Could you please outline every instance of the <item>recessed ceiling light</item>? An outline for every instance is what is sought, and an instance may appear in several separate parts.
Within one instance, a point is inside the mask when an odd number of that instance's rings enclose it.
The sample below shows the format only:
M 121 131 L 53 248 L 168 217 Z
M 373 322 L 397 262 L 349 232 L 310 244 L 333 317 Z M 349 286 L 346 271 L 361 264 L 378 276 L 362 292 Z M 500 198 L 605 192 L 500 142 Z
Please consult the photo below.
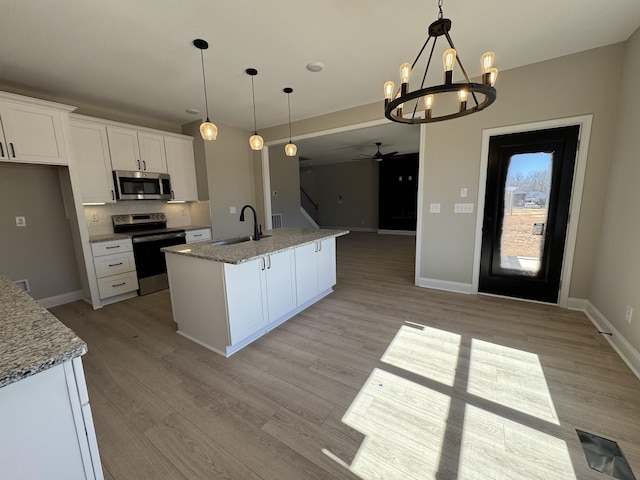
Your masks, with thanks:
M 187 113 L 195 115 L 200 113 L 198 109 L 193 108 L 189 108 L 185 110 Z
M 320 72 L 326 66 L 321 62 L 311 62 L 313 63 L 309 63 L 306 67 L 309 71 L 314 72 Z

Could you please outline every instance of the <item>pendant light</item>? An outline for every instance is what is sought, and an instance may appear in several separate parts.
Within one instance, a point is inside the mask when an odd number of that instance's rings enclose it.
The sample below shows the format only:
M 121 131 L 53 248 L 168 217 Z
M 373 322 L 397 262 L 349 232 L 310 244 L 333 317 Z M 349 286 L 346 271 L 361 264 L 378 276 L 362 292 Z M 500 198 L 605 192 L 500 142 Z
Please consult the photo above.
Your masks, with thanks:
M 253 78 L 258 74 L 257 70 L 253 68 L 246 69 L 246 73 L 251 76 L 252 86 L 253 107 L 254 119 L 254 130 L 253 135 L 249 138 L 249 143 L 252 150 L 262 150 L 264 142 L 263 138 L 257 133 L 256 109 L 255 104 L 255 97 L 254 82 Z
M 290 139 L 288 144 L 285 147 L 285 152 L 286 156 L 292 157 L 296 156 L 297 150 L 297 146 L 292 142 L 291 137 L 291 128 L 290 99 L 290 95 L 293 91 L 293 88 L 287 87 L 282 90 L 287 94 L 288 102 L 288 117 L 289 135 Z
M 196 39 L 192 42 L 196 48 L 200 49 L 201 55 L 201 60 L 203 79 L 206 114 L 206 121 L 200 125 L 200 132 L 203 139 L 211 141 L 217 139 L 218 129 L 215 124 L 211 123 L 209 118 L 207 93 L 205 72 L 203 54 L 203 50 L 208 49 L 208 42 L 201 39 Z

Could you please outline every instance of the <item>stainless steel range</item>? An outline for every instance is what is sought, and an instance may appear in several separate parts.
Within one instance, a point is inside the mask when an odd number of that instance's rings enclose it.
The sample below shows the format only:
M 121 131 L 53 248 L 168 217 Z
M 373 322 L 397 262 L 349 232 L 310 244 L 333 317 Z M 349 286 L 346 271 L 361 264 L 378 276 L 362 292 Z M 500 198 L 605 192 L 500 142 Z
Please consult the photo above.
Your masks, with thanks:
M 138 294 L 143 295 L 168 288 L 168 282 L 165 255 L 160 249 L 164 247 L 182 244 L 186 243 L 186 234 L 184 229 L 166 227 L 167 221 L 164 213 L 153 213 L 149 214 L 136 214 L 114 215 L 112 217 L 114 232 L 130 235 L 132 239 L 139 287 Z

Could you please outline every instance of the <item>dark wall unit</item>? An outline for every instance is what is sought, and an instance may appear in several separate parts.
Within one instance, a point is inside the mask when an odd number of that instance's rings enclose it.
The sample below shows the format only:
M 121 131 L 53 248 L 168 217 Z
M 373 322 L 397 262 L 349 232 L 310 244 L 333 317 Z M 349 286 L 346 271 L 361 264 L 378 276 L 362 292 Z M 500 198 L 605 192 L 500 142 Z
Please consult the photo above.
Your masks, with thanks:
M 379 178 L 379 229 L 386 230 L 396 230 L 415 231 L 417 220 L 417 197 L 418 153 L 400 155 L 380 161 Z

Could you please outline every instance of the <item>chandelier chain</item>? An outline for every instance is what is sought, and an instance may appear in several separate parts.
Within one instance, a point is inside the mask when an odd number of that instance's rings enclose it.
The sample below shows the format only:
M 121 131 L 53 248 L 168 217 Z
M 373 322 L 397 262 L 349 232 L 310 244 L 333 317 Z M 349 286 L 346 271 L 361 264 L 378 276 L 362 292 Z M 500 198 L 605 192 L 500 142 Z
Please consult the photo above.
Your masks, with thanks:
M 290 104 L 290 93 L 287 93 L 288 103 L 288 111 L 289 127 L 289 131 L 290 143 L 292 143 L 291 140 L 291 123 Z
M 441 19 L 443 18 L 443 12 L 442 10 L 443 0 L 438 0 L 438 5 L 439 11 L 438 18 Z
M 203 76 L 203 83 L 205 99 L 205 105 L 207 122 L 209 121 L 208 102 L 206 83 L 206 79 L 205 72 L 203 54 L 203 49 L 200 49 L 201 55 L 201 61 Z

